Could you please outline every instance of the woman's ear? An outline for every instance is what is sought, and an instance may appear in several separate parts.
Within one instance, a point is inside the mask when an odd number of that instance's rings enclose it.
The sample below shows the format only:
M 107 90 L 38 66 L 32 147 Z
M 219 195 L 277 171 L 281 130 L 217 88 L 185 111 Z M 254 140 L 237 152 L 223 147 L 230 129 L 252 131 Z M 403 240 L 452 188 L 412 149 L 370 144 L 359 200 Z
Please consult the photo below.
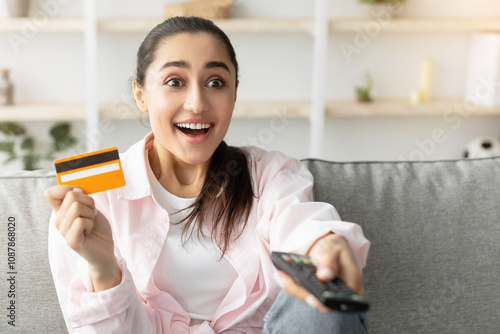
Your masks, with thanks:
M 234 100 L 236 103 L 237 97 L 237 93 L 239 84 L 239 80 L 237 80 L 236 84 L 235 95 Z
M 134 96 L 136 103 L 137 106 L 141 112 L 148 112 L 148 110 L 146 104 L 144 100 L 144 92 L 143 90 L 138 83 L 137 80 L 134 80 L 133 83 Z

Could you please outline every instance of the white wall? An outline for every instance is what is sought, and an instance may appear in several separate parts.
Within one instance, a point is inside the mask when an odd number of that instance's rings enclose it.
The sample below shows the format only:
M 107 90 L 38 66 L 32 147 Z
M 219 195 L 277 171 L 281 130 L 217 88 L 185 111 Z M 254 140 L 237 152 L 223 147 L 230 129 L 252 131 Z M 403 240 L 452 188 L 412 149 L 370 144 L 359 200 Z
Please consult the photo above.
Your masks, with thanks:
M 349 62 L 340 50 L 339 44 L 353 42 L 355 34 L 336 34 L 330 38 L 327 98 L 353 98 L 353 83 L 367 69 L 375 80 L 374 97 L 407 97 L 418 81 L 419 61 L 428 55 L 435 60 L 434 97 L 463 97 L 470 34 L 381 34 Z M 459 158 L 466 143 L 477 136 L 486 135 L 500 136 L 499 120 L 495 117 L 464 118 L 457 128 L 441 117 L 421 118 L 380 117 L 376 118 L 326 118 L 326 159 L 339 160 L 396 160 L 422 156 L 415 151 L 422 151 L 424 159 L 448 159 Z M 16 52 L 12 48 L 5 33 L 0 35 L 0 67 L 10 67 L 16 87 L 16 101 L 84 101 L 84 82 L 83 35 L 75 33 L 54 34 L 38 33 Z M 241 69 L 239 99 L 308 99 L 311 95 L 312 37 L 306 34 L 270 34 L 260 35 L 240 33 L 230 35 L 238 55 Z M 129 80 L 134 75 L 135 53 L 145 34 L 99 34 L 99 99 L 119 104 L 131 99 Z M 292 119 L 284 121 L 279 130 L 269 131 L 272 119 L 254 120 L 234 120 L 226 139 L 231 144 L 258 144 L 268 149 L 277 149 L 299 158 L 308 157 L 309 124 L 307 119 Z M 459 1 L 455 0 L 410 0 L 402 15 L 407 16 L 491 17 L 500 15 L 500 4 L 494 0 Z M 235 0 L 234 17 L 313 17 L 313 1 L 293 0 Z M 164 1 L 107 0 L 98 2 L 98 17 L 162 17 Z M 149 131 L 138 121 L 113 121 L 113 127 L 102 140 L 101 147 L 116 146 L 122 151 Z M 359 4 L 354 0 L 331 0 L 330 17 L 358 17 L 368 15 L 368 6 Z M 82 1 L 66 0 L 57 9 L 57 15 L 82 15 Z M 441 129 L 447 138 L 432 146 L 432 131 Z M 44 133 L 50 124 L 28 124 L 30 131 Z M 75 133 L 81 137 L 84 129 L 82 122 L 75 122 Z M 6 14 L 2 1 L 0 5 L 0 17 Z

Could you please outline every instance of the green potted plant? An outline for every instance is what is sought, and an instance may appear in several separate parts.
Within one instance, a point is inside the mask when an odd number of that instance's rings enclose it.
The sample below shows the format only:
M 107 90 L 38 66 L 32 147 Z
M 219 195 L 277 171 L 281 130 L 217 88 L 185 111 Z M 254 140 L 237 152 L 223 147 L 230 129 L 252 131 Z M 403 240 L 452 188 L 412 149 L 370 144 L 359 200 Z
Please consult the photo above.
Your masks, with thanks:
M 34 170 L 39 168 L 37 164 L 43 160 L 54 160 L 56 153 L 63 151 L 75 145 L 77 141 L 71 134 L 71 127 L 69 123 L 59 123 L 50 128 L 50 136 L 52 140 L 50 144 L 37 144 L 34 138 L 28 134 L 25 127 L 17 123 L 9 122 L 4 122 L 0 124 L 0 133 L 2 133 L 4 138 L 0 142 L 0 151 L 7 153 L 7 159 L 2 163 L 5 165 L 17 160 L 21 160 L 25 170 Z
M 358 79 L 355 85 L 355 89 L 356 97 L 359 102 L 371 102 L 372 100 L 371 92 L 373 85 L 373 81 L 371 76 L 369 72 L 367 71 L 366 71 L 363 76 Z

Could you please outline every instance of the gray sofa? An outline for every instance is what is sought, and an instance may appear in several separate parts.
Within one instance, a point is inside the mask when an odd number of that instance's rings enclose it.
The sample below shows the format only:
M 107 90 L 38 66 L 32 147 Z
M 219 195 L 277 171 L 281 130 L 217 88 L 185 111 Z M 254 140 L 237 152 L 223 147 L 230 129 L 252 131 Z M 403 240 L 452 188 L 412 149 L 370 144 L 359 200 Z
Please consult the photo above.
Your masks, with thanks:
M 372 243 L 368 264 L 364 272 L 366 297 L 373 304 L 369 316 L 371 333 L 440 333 L 498 333 L 500 329 L 500 286 L 498 277 L 500 273 L 500 157 L 490 159 L 428 162 L 390 162 L 338 163 L 315 160 L 303 161 L 315 176 L 315 199 L 333 203 L 344 220 L 359 223 Z M 58 304 L 47 260 L 47 230 L 50 210 L 43 197 L 43 191 L 56 182 L 52 171 L 0 173 L 0 269 L 0 333 L 66 333 L 65 325 Z M 15 237 L 10 259 L 15 267 L 9 268 L 8 237 Z M 15 314 L 15 327 L 8 324 L 10 314 Z M 8 310 L 13 299 L 15 310 Z M 14 291 L 15 298 L 9 297 L 9 291 Z

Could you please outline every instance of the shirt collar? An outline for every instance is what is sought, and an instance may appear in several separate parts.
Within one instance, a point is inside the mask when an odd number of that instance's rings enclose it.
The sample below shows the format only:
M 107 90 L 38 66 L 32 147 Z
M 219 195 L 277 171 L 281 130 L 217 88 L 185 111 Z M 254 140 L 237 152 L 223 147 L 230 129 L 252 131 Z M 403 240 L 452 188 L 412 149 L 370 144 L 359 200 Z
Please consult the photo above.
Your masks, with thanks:
M 118 189 L 118 198 L 126 200 L 135 200 L 152 195 L 152 191 L 147 170 L 149 168 L 148 151 L 153 146 L 154 134 L 151 132 L 142 140 L 133 145 L 124 153 L 120 156 L 126 184 L 124 187 Z

